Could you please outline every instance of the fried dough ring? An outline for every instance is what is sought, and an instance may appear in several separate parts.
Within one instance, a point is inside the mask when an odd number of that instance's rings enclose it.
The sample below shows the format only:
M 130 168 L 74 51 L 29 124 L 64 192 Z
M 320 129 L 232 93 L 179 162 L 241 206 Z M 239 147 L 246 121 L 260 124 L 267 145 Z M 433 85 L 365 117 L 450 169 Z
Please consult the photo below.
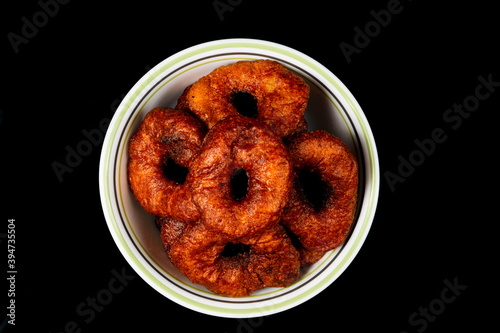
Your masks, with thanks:
M 191 189 L 193 201 L 200 211 L 202 220 L 210 230 L 221 233 L 233 240 L 253 235 L 278 222 L 283 208 L 289 195 L 293 173 L 288 154 L 283 143 L 267 126 L 256 120 L 239 116 L 228 116 L 215 125 L 207 134 L 204 140 L 200 154 L 193 160 L 187 180 Z M 234 172 L 241 169 L 245 171 L 248 177 L 248 186 L 246 196 L 236 200 L 230 183 Z
M 201 223 L 190 224 L 168 221 L 162 225 L 162 240 L 170 243 L 165 246 L 167 254 L 173 264 L 193 283 L 202 285 L 216 294 L 231 297 L 240 297 L 247 296 L 259 289 L 267 287 L 286 287 L 292 283 L 298 278 L 300 271 L 299 253 L 293 246 L 283 227 L 277 224 L 255 236 L 241 239 L 239 245 L 244 244 L 247 250 L 228 256 L 223 253 L 228 244 L 228 240 L 212 232 Z
M 254 117 L 262 121 L 281 137 L 285 137 L 292 134 L 307 129 L 307 124 L 304 115 L 309 95 L 309 87 L 304 80 L 289 71 L 278 62 L 269 60 L 258 60 L 256 61 L 243 61 L 219 67 L 190 86 L 186 88 L 183 94 L 179 99 L 176 108 L 190 111 L 198 117 L 209 128 L 213 127 L 218 121 L 229 115 L 235 115 L 239 114 L 232 102 L 233 95 L 238 92 L 250 93 L 255 99 L 257 104 L 257 113 Z
M 324 131 L 316 131 L 314 132 L 302 133 L 292 139 L 288 147 L 295 172 L 294 184 L 289 201 L 283 212 L 281 223 L 298 239 L 302 266 L 309 265 L 319 260 L 324 253 L 337 247 L 345 240 L 354 217 L 357 201 L 358 169 L 356 160 L 347 147 L 336 137 Z M 299 175 L 304 171 L 317 175 L 321 180 L 323 187 L 320 205 L 311 203 L 304 192 L 300 182 Z
M 184 183 L 179 183 L 164 174 L 165 163 L 170 159 L 182 167 L 188 167 L 194 157 L 199 151 L 205 132 L 203 125 L 197 120 L 186 112 L 172 109 L 159 107 L 152 110 L 148 113 L 138 130 L 130 140 L 128 169 L 129 185 L 135 197 L 148 213 L 155 215 L 172 217 L 181 221 L 196 221 L 199 217 L 199 213 L 192 202 L 189 187 Z

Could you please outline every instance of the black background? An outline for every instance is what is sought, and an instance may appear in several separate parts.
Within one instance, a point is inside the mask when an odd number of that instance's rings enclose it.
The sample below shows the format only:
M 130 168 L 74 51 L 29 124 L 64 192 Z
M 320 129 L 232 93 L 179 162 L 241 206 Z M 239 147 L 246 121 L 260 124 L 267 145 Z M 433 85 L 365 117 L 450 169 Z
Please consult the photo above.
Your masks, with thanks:
M 339 46 L 342 42 L 354 45 L 355 27 L 362 29 L 375 18 L 369 12 L 385 9 L 391 1 L 342 2 L 298 1 L 232 1 L 233 6 L 219 17 L 213 1 L 105 2 L 72 1 L 58 6 L 57 12 L 44 21 L 41 5 L 35 0 L 2 3 L 0 120 L 1 170 L 1 270 L 7 272 L 7 219 L 16 219 L 16 326 L 8 325 L 2 313 L 0 331 L 28 328 L 40 332 L 62 332 L 74 322 L 82 332 L 181 330 L 227 333 L 321 330 L 351 332 L 378 330 L 386 332 L 453 332 L 469 326 L 480 332 L 496 326 L 494 316 L 498 309 L 498 289 L 494 269 L 497 265 L 496 226 L 497 151 L 496 125 L 500 86 L 454 129 L 443 118 L 446 111 L 475 93 L 479 75 L 500 83 L 498 14 L 492 2 L 456 2 L 438 5 L 431 1 L 402 1 L 388 25 L 372 33 L 369 43 L 347 60 Z M 279 314 L 248 320 L 218 318 L 193 312 L 160 295 L 139 277 L 127 263 L 111 238 L 101 209 L 98 186 L 98 167 L 101 144 L 94 145 L 91 152 L 59 180 L 51 165 L 55 160 L 64 164 L 67 146 L 75 148 L 85 137 L 82 131 L 96 129 L 104 118 L 111 118 L 118 102 L 149 69 L 172 54 L 202 42 L 233 37 L 257 38 L 283 44 L 305 53 L 329 68 L 351 91 L 360 104 L 373 130 L 380 158 L 381 182 L 379 204 L 367 241 L 346 271 L 326 290 L 303 304 Z M 447 141 L 437 144 L 434 152 L 392 191 L 384 175 L 388 172 L 398 174 L 399 157 L 408 158 L 417 148 L 415 140 L 429 139 L 434 128 L 442 128 Z M 107 288 L 115 270 L 131 276 L 123 290 L 93 316 L 77 314 L 77 307 Z M 429 305 L 438 306 L 446 280 L 467 287 L 434 318 L 412 326 L 408 317 Z M 17 54 L 8 37 L 10 32 L 22 36 L 23 16 L 32 23 L 34 15 L 40 20 L 38 31 L 19 45 Z M 3 283 L 1 307 L 6 314 L 8 283 Z

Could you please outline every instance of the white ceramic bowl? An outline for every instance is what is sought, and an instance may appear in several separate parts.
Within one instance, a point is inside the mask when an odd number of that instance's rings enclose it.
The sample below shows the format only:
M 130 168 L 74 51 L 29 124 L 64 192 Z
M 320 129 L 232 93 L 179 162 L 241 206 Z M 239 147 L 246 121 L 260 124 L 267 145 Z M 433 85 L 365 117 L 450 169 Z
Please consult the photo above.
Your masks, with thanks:
M 188 308 L 210 315 L 238 318 L 267 315 L 283 311 L 306 301 L 326 288 L 342 273 L 351 262 L 364 242 L 371 225 L 377 204 L 379 188 L 379 168 L 376 148 L 373 136 L 367 121 L 359 105 L 345 86 L 326 68 L 305 54 L 279 44 L 254 39 L 227 39 L 201 44 L 182 51 L 162 61 L 139 80 L 121 102 L 108 128 L 101 155 L 99 180 L 102 205 L 107 224 L 116 244 L 128 262 L 142 278 L 156 290 L 171 300 Z M 277 60 L 290 70 L 304 78 L 311 88 L 306 117 L 310 130 L 323 129 L 341 138 L 357 157 L 360 172 L 358 209 L 351 233 L 343 245 L 328 253 L 317 263 L 303 270 L 299 279 L 287 288 L 265 288 L 248 297 L 232 298 L 218 296 L 198 285 L 194 285 L 173 266 L 163 251 L 158 231 L 153 222 L 153 217 L 145 212 L 135 199 L 128 186 L 127 178 L 128 142 L 139 126 L 147 112 L 157 106 L 174 107 L 185 87 L 220 66 L 240 60 L 252 60 L 265 58 Z

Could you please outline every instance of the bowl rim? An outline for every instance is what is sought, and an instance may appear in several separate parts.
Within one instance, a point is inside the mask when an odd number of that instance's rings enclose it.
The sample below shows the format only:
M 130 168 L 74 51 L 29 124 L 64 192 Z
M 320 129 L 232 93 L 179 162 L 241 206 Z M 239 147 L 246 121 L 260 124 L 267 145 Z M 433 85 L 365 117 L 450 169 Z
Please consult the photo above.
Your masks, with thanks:
M 181 51 L 167 58 L 151 69 L 134 85 L 123 99 L 112 118 L 103 143 L 99 167 L 99 188 L 102 206 L 106 222 L 115 243 L 126 260 L 141 277 L 157 291 L 173 301 L 198 312 L 223 317 L 241 318 L 261 316 L 281 312 L 298 305 L 313 297 L 331 284 L 347 268 L 358 252 L 366 238 L 373 220 L 378 200 L 380 181 L 378 155 L 374 138 L 367 120 L 356 99 L 338 78 L 325 67 L 307 55 L 284 45 L 262 40 L 237 38 L 217 40 L 196 45 Z M 317 75 L 336 91 L 335 97 L 341 99 L 340 103 L 346 103 L 356 119 L 356 125 L 361 132 L 362 138 L 358 143 L 362 146 L 360 159 L 365 160 L 365 189 L 369 189 L 365 195 L 365 200 L 354 229 L 340 256 L 334 260 L 339 260 L 334 269 L 325 271 L 320 280 L 301 293 L 285 298 L 279 303 L 262 304 L 253 308 L 231 308 L 205 301 L 201 298 L 194 300 L 188 297 L 183 292 L 166 285 L 146 267 L 130 244 L 133 240 L 127 238 L 117 224 L 117 218 L 113 212 L 118 208 L 110 198 L 110 194 L 114 189 L 111 184 L 115 184 L 109 174 L 112 157 L 117 154 L 116 140 L 124 117 L 136 100 L 141 97 L 161 74 L 194 59 L 199 59 L 201 55 L 216 54 L 230 50 L 239 53 L 253 51 L 257 53 L 262 52 L 285 58 L 304 66 Z

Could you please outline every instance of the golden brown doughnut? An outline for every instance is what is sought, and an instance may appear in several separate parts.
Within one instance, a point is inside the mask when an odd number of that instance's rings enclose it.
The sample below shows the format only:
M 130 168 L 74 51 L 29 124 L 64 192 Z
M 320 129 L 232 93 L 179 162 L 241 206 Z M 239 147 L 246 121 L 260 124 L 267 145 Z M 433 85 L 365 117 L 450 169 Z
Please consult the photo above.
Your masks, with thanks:
M 358 169 L 356 160 L 347 147 L 340 139 L 324 131 L 313 131 L 299 134 L 291 140 L 287 148 L 289 152 L 295 172 L 292 191 L 288 203 L 283 212 L 281 223 L 297 238 L 303 266 L 312 264 L 321 258 L 322 254 L 337 247 L 345 240 L 354 217 L 357 199 Z M 312 187 L 309 191 L 308 187 Z
M 170 243 L 166 248 L 167 254 L 173 264 L 193 283 L 202 285 L 216 294 L 231 297 L 241 297 L 250 295 L 257 290 L 267 287 L 285 287 L 297 280 L 300 271 L 299 253 L 292 245 L 283 227 L 276 224 L 259 234 L 244 238 L 234 244 L 219 234 L 212 233 L 203 223 L 186 224 L 180 227 L 177 222 L 163 224 L 162 230 L 163 240 Z M 174 228 L 175 232 L 167 232 L 167 228 Z M 180 236 L 176 236 L 181 229 Z
M 191 200 L 191 194 L 183 176 L 179 179 L 168 176 L 168 169 L 184 167 L 186 172 L 189 165 L 194 157 L 199 151 L 205 132 L 203 125 L 187 112 L 160 107 L 152 110 L 146 116 L 138 130 L 130 140 L 129 149 L 128 174 L 130 187 L 135 197 L 148 213 L 155 215 L 172 217 L 181 221 L 196 221 L 199 217 L 199 213 Z
M 262 121 L 281 137 L 285 137 L 307 128 L 304 116 L 309 96 L 309 87 L 304 80 L 291 72 L 278 62 L 270 60 L 259 60 L 255 61 L 242 61 L 219 67 L 187 88 L 179 99 L 176 108 L 190 111 L 210 128 L 226 116 L 238 114 L 258 119 Z
M 228 116 L 216 124 L 207 134 L 203 142 L 200 154 L 192 161 L 187 181 L 191 189 L 193 201 L 200 211 L 202 220 L 209 230 L 221 233 L 232 240 L 250 236 L 262 231 L 278 221 L 289 194 L 292 176 L 292 169 L 288 154 L 283 143 L 267 126 L 256 120 L 240 116 Z M 232 181 L 236 172 L 247 174 L 247 191 L 238 197 L 233 190 Z

